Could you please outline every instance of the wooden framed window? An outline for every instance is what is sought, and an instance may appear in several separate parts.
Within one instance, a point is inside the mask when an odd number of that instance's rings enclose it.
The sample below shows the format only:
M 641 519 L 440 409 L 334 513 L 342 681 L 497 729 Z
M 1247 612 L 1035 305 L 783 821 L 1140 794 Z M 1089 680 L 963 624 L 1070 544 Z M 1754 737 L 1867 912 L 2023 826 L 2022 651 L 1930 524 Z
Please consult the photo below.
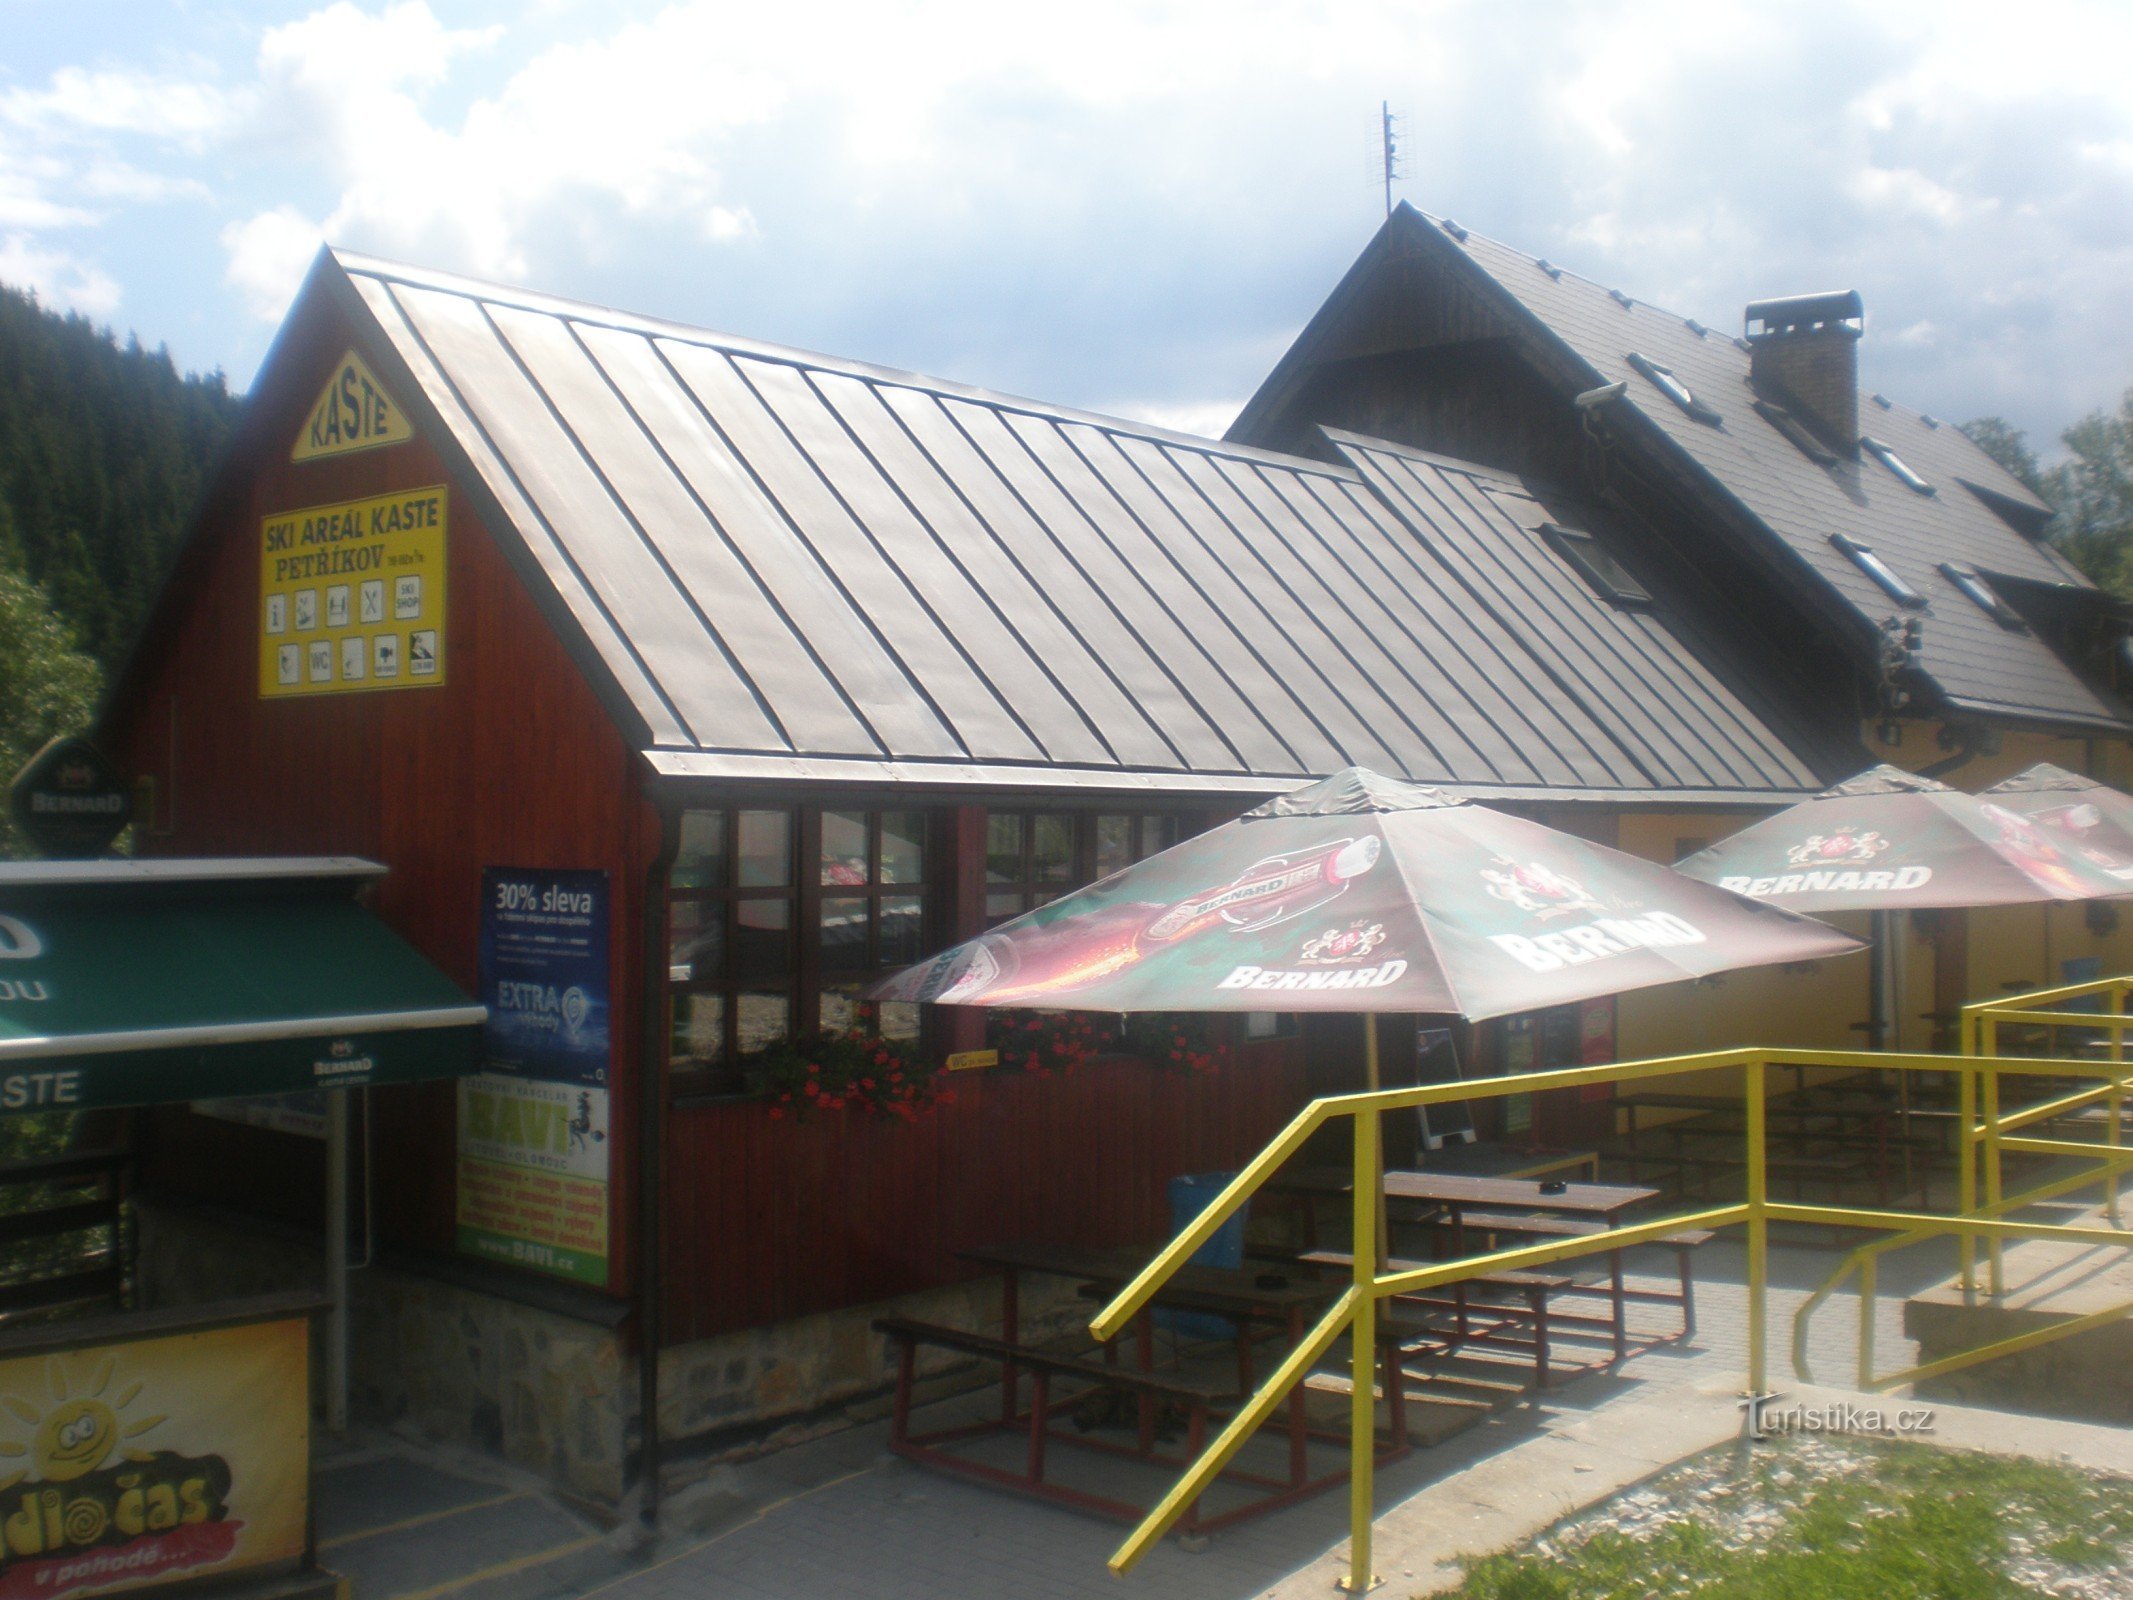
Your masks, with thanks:
M 988 927 L 1017 916 L 1169 847 L 1182 836 L 1175 814 L 994 810 L 987 815 L 985 920 Z
M 858 992 L 881 973 L 914 963 L 926 955 L 926 899 L 929 882 L 928 813 L 919 810 L 825 811 L 819 814 L 817 925 L 819 936 L 818 1022 L 825 1031 L 867 1026 L 890 1038 L 915 1039 L 920 1029 L 919 1006 L 898 1003 L 862 1008 Z
M 916 1038 L 921 1023 L 917 1006 L 861 1007 L 857 994 L 877 974 L 922 958 L 928 947 L 934 813 L 917 809 L 857 810 L 788 807 L 689 809 L 680 818 L 680 841 L 668 882 L 669 1084 L 678 1095 L 741 1092 L 746 1057 L 797 1033 L 862 1026 L 896 1038 Z
M 796 811 L 782 808 L 688 811 L 681 817 L 679 849 L 669 876 L 670 1061 L 676 1077 L 697 1088 L 716 1088 L 714 1076 L 749 1052 L 789 1036 L 793 1027 L 798 971 L 797 950 Z

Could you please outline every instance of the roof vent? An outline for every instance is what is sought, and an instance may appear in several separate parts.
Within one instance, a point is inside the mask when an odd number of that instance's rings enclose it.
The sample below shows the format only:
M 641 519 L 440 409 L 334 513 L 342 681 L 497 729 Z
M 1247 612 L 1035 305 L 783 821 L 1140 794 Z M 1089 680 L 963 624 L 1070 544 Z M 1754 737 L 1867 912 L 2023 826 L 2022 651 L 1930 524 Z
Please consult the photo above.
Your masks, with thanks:
M 1560 281 L 1564 270 L 1543 257 L 1536 262 L 1537 266 L 1553 280 Z
M 1611 298 L 1618 302 L 1624 309 L 1630 309 L 1633 305 L 1632 297 L 1619 289 L 1611 288 L 1608 292 Z
M 1695 319 L 1685 319 L 1685 328 L 1700 339 L 1707 338 L 1710 332 L 1708 328 Z
M 1440 225 L 1443 231 L 1458 241 L 1464 243 L 1469 236 L 1469 231 L 1448 217 L 1440 220 Z
M 1857 343 L 1863 328 L 1863 301 L 1855 290 L 1756 301 L 1745 309 L 1745 335 L 1751 356 L 1751 381 L 1763 392 L 1777 399 L 1839 454 L 1856 460 L 1858 445 Z

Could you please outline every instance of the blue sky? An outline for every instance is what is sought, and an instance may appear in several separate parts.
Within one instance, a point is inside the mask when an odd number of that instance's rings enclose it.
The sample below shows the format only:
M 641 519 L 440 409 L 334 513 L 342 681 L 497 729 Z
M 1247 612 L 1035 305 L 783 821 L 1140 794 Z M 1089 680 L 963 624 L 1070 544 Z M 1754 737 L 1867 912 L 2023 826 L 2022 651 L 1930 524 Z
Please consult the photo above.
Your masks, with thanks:
M 2007 415 L 2041 443 L 2133 382 L 2133 6 L 1724 2 L 1393 4 L 804 5 L 338 0 L 329 5 L 0 0 L 0 277 L 247 383 L 318 240 L 732 331 L 1209 432 L 1221 428 L 1365 242 L 1383 210 L 1374 164 L 1378 101 L 1402 117 L 1402 198 L 1691 316 L 1730 326 L 1751 297 L 1857 286 L 1869 306 L 1864 381 L 1940 416 Z

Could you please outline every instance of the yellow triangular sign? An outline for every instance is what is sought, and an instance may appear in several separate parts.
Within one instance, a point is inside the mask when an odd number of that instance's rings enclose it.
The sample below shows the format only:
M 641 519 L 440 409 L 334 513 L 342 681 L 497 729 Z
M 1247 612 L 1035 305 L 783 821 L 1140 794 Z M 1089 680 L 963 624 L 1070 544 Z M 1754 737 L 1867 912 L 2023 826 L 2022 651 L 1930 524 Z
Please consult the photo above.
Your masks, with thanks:
M 407 441 L 414 432 L 404 413 L 353 349 L 343 356 L 308 415 L 292 450 L 291 460 L 297 462 L 352 453 Z

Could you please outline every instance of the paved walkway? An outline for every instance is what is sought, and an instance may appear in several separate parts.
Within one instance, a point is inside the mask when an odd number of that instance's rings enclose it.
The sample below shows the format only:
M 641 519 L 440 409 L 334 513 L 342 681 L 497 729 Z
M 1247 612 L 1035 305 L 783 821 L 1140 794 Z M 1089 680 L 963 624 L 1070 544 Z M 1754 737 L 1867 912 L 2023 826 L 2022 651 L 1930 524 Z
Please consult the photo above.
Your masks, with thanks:
M 1223 1532 L 1196 1555 L 1167 1540 L 1122 1584 L 1105 1566 L 1122 1527 L 923 1471 L 886 1454 L 886 1423 L 854 1428 L 738 1468 L 720 1467 L 669 1502 L 660 1540 L 643 1547 L 633 1525 L 607 1533 L 472 1458 L 455 1463 L 384 1438 L 320 1464 L 320 1498 L 325 1560 L 354 1579 L 356 1600 L 576 1600 L 786 1600 L 1023 1595 L 1039 1600 L 1145 1593 L 1176 1600 L 1243 1600 L 1272 1593 L 1345 1541 L 1345 1497 L 1337 1492 Z M 1618 1372 L 1581 1377 L 1380 1472 L 1381 1539 L 1389 1552 L 1399 1543 L 1403 1503 L 1442 1480 L 1542 1438 L 1608 1438 L 1651 1423 L 1631 1414 L 1639 1402 L 1702 1390 L 1705 1410 L 1723 1413 L 1745 1380 L 1746 1300 L 1741 1246 L 1716 1240 L 1697 1255 L 1699 1335 L 1694 1347 L 1647 1351 Z M 1774 1388 L 1789 1386 L 1792 1312 L 1842 1257 L 1832 1250 L 1779 1245 L 1771 1251 L 1771 1377 Z M 1878 1356 L 1884 1369 L 1911 1359 L 1901 1328 L 1902 1297 L 1952 1271 L 1953 1252 L 1921 1247 L 1886 1264 L 1877 1319 Z M 1809 1355 L 1823 1384 L 1849 1384 L 1856 1354 L 1857 1299 L 1840 1294 L 1816 1317 Z

